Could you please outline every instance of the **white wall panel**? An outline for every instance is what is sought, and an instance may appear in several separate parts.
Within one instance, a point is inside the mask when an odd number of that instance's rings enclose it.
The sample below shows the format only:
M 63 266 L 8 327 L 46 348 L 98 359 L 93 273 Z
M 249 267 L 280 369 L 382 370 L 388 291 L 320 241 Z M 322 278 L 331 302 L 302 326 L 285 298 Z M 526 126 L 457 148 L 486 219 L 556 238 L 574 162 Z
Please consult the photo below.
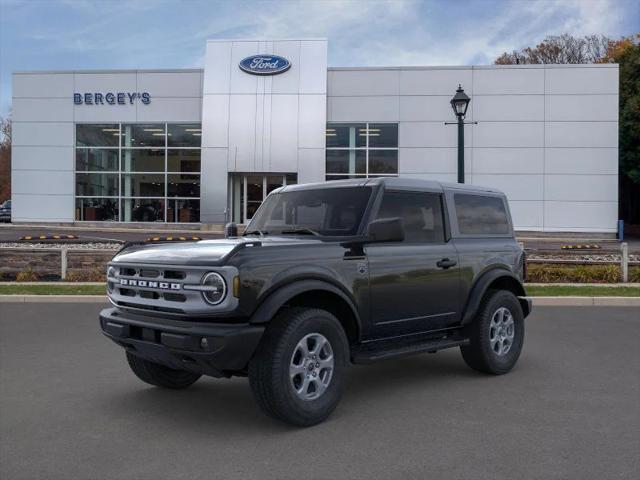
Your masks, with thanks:
M 544 94 L 545 83 L 544 80 L 545 70 L 541 67 L 528 67 L 524 68 L 508 67 L 506 68 L 474 68 L 473 73 L 473 95 L 480 95 L 490 94 L 497 95 L 522 94 Z
M 326 117 L 326 97 L 323 95 L 299 95 L 299 102 L 298 141 L 299 148 L 319 148 L 324 149 L 326 141 L 325 133 Z
M 152 103 L 159 97 L 202 97 L 202 72 L 139 72 L 137 75 L 137 91 L 142 92 L 149 92 L 152 97 Z
M 469 96 L 473 94 L 472 75 L 472 68 L 464 68 L 448 69 L 444 67 L 441 69 L 404 69 L 400 71 L 399 80 L 400 95 L 442 95 L 452 97 L 455 93 L 457 86 L 461 84 Z
M 264 79 L 252 74 L 248 74 L 239 68 L 239 63 L 245 58 L 254 55 L 268 52 L 260 51 L 260 42 L 249 42 L 240 41 L 233 42 L 231 52 L 230 79 L 229 93 L 234 94 L 255 94 L 257 90 L 257 85 L 259 80 L 263 81 Z M 217 68 L 215 63 L 207 64 L 205 70 Z
M 137 121 L 194 122 L 200 122 L 201 118 L 202 98 L 153 98 L 149 105 L 143 105 L 141 104 L 137 106 Z
M 17 73 L 13 75 L 13 81 L 12 94 L 14 98 L 19 98 L 23 97 L 30 98 L 73 98 L 74 90 L 74 76 L 72 73 L 62 74 L 25 74 Z
M 529 229 L 534 230 L 541 230 L 543 226 L 543 201 L 531 201 L 509 200 L 510 209 L 515 229 L 525 230 Z
M 373 69 L 368 71 L 352 70 L 333 70 L 331 73 L 332 77 L 328 92 L 328 96 L 380 96 L 391 95 L 395 96 L 399 94 L 399 72 L 396 70 L 377 70 Z
M 525 147 L 544 147 L 545 124 L 542 122 L 481 122 L 475 125 L 475 131 L 474 146 L 479 147 L 508 147 L 512 148 Z
M 508 173 L 531 174 L 542 174 L 544 170 L 544 148 L 473 148 L 473 173 Z
M 327 92 L 327 72 L 325 67 L 327 64 L 327 42 L 324 40 L 320 41 L 301 41 L 300 54 L 299 94 L 320 94 L 325 95 Z M 323 109 L 325 111 L 326 105 Z
M 254 171 L 256 135 L 255 129 L 256 115 L 256 96 L 250 95 L 230 95 L 229 120 L 229 161 L 233 171 Z
M 400 122 L 399 127 L 399 145 L 403 147 L 457 147 L 457 126 L 453 125 L 446 125 L 442 122 Z M 465 125 L 465 147 L 471 146 L 472 142 L 472 125 Z
M 473 173 L 473 184 L 483 186 L 496 188 L 505 193 L 510 200 L 543 200 L 543 175 L 536 175 L 532 174 L 526 175 L 496 174 L 481 174 Z
M 446 148 L 399 148 L 399 173 L 402 175 L 406 173 L 457 173 L 457 148 L 451 147 Z M 467 171 L 471 173 L 471 148 L 465 148 L 465 163 Z
M 298 101 L 299 97 L 296 95 L 274 95 L 271 99 L 272 103 L 271 132 L 270 164 L 268 170 L 274 172 L 292 172 L 296 171 L 298 163 L 298 115 L 285 115 L 280 112 L 298 112 Z M 272 140 L 277 138 L 277 142 Z
M 271 82 L 271 88 L 270 92 L 274 94 L 296 94 L 299 92 L 300 64 L 300 41 L 278 41 L 274 42 L 268 42 L 273 44 L 272 53 L 283 57 L 289 60 L 291 65 L 287 71 L 281 74 L 266 77 L 262 77 L 264 82 Z M 269 94 L 269 89 L 264 92 Z
M 207 41 L 205 57 L 205 64 L 208 68 L 204 68 L 203 85 L 203 94 L 228 94 L 230 90 L 231 69 L 233 66 L 231 62 L 231 58 L 232 42 L 227 42 Z
M 553 121 L 618 121 L 618 95 L 546 95 L 546 120 Z
M 618 122 L 546 122 L 545 127 L 546 147 L 607 147 L 612 148 L 618 146 Z
M 382 121 L 397 122 L 399 118 L 399 96 L 376 96 L 374 97 L 328 97 L 329 105 L 329 121 Z
M 40 222 L 72 222 L 74 219 L 74 199 L 73 194 L 65 195 L 26 195 L 15 193 L 12 193 L 12 220 L 19 222 L 39 221 Z
M 201 221 L 204 223 L 224 223 L 227 198 L 227 162 L 228 148 L 203 148 L 201 160 Z
M 73 122 L 73 101 L 69 98 L 14 98 L 12 105 L 12 119 L 16 122 L 22 121 L 63 122 Z
M 618 67 L 605 65 L 580 67 L 552 66 L 551 65 L 546 67 L 545 88 L 547 94 L 618 94 Z
M 471 103 L 474 106 L 472 119 L 475 121 L 543 121 L 545 117 L 545 97 L 542 95 L 479 95 L 474 97 Z
M 618 206 L 617 201 L 607 202 L 568 202 L 546 201 L 544 207 L 545 231 L 584 231 L 605 232 L 603 231 L 615 232 L 617 228 Z
M 46 123 L 38 122 L 13 122 L 12 127 L 12 146 L 72 146 L 74 143 L 74 124 L 69 122 L 67 123 L 56 123 L 50 122 Z
M 455 119 L 450 102 L 452 96 L 399 96 L 399 117 L 400 121 L 454 121 Z M 469 119 L 473 118 L 473 114 L 474 104 L 472 103 L 468 106 L 467 117 Z
M 618 197 L 618 180 L 617 175 L 578 175 L 571 174 L 567 175 L 547 175 L 545 178 L 545 199 L 549 201 L 617 201 Z
M 73 105 L 74 117 L 75 123 L 90 122 L 106 122 L 110 123 L 127 122 L 137 122 L 137 104 L 128 104 L 122 105 Z
M 138 92 L 137 81 L 137 72 L 129 73 L 74 73 L 74 91 L 78 93 L 93 93 L 97 92 L 104 93 L 111 92 L 115 94 L 122 92 L 127 93 Z
M 18 170 L 14 170 L 12 174 L 12 192 L 19 194 L 58 195 L 67 195 L 74 193 L 74 175 L 72 171 L 50 171 Z
M 545 170 L 547 174 L 601 174 L 618 175 L 618 148 L 547 148 L 545 151 Z
M 70 146 L 60 147 L 46 146 L 48 147 L 28 146 L 14 146 L 12 150 L 12 170 L 40 170 L 73 171 L 75 162 L 74 155 L 74 148 Z
M 230 95 L 204 95 L 203 100 L 202 129 L 203 129 L 202 142 L 202 147 L 227 147 L 229 143 L 229 109 Z
M 299 149 L 298 172 L 298 183 L 306 183 L 321 182 L 325 180 L 326 165 L 325 162 L 325 153 L 324 149 Z

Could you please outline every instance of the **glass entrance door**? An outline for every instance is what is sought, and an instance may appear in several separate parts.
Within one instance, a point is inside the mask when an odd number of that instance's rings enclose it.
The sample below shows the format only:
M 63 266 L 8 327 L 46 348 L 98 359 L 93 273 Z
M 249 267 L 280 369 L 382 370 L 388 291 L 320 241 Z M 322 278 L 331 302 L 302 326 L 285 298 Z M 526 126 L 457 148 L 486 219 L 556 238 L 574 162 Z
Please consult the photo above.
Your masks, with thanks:
M 229 192 L 229 202 L 232 222 L 246 224 L 253 216 L 268 194 L 277 188 L 283 186 L 297 183 L 297 174 L 268 174 L 254 173 L 252 174 L 231 174 L 229 180 L 230 185 Z

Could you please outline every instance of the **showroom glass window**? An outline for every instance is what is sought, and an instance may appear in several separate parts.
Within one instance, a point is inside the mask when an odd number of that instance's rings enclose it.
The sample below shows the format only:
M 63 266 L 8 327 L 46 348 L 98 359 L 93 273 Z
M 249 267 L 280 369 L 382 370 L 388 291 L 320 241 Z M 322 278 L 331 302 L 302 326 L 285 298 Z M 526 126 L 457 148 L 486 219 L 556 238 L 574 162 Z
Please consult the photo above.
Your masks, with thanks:
M 169 222 L 187 223 L 199 221 L 200 197 L 201 124 L 187 124 L 147 123 L 143 124 L 76 124 L 76 207 L 75 218 L 79 221 Z
M 326 180 L 333 180 L 351 178 L 360 178 L 390 176 L 398 176 L 398 125 L 390 123 L 328 123 L 326 130 Z

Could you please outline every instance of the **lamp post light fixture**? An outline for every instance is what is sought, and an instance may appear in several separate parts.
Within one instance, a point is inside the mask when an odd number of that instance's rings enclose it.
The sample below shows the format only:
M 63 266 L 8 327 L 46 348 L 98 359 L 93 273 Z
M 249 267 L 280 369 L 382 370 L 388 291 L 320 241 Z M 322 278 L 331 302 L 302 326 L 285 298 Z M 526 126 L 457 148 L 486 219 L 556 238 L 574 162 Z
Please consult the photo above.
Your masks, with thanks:
M 466 95 L 460 83 L 454 96 L 450 101 L 453 111 L 457 118 L 458 134 L 458 183 L 464 183 L 465 179 L 464 164 L 464 119 L 471 99 Z M 444 122 L 450 124 L 454 122 Z M 478 122 L 469 122 L 473 124 Z

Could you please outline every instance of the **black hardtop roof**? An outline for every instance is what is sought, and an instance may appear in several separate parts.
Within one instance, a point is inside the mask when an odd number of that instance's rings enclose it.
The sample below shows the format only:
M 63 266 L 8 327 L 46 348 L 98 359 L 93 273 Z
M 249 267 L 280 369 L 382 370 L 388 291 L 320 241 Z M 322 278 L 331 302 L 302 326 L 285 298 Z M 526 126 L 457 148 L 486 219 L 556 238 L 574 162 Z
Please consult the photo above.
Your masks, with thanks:
M 324 188 L 356 187 L 384 185 L 385 188 L 396 189 L 418 190 L 438 192 L 453 190 L 461 192 L 477 193 L 487 193 L 505 195 L 501 191 L 493 188 L 475 185 L 442 182 L 431 180 L 400 177 L 379 177 L 377 178 L 369 178 L 338 180 L 324 182 L 301 184 L 289 185 L 275 190 L 278 192 L 284 192 Z

